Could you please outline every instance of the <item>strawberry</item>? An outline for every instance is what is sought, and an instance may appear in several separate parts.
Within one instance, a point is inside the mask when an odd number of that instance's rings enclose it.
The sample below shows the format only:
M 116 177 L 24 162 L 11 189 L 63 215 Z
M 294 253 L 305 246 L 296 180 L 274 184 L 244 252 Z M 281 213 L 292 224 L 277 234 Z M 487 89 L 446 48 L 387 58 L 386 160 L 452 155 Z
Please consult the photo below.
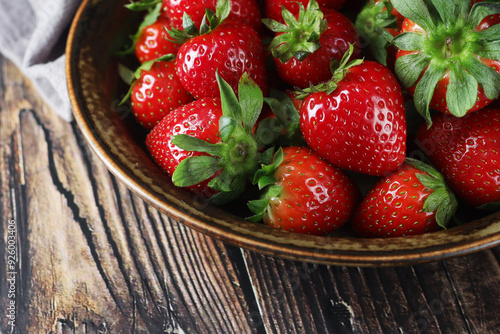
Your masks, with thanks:
M 277 72 L 280 78 L 288 84 L 303 88 L 326 81 L 331 78 L 331 73 L 324 69 L 328 69 L 332 60 L 340 61 L 345 52 L 349 49 L 349 44 L 355 45 L 352 57 L 359 58 L 361 54 L 359 37 L 355 26 L 346 16 L 339 12 L 328 8 L 321 9 L 315 0 L 310 0 L 306 9 L 300 2 L 298 5 L 300 10 L 295 16 L 285 8 L 283 10 L 284 24 L 268 19 L 263 20 L 264 24 L 276 33 L 274 38 L 269 46 L 273 57 Z
M 430 166 L 417 160 L 407 159 L 397 171 L 379 180 L 364 198 L 354 214 L 351 222 L 352 228 L 356 234 L 362 237 L 398 237 L 421 234 L 438 230 L 445 227 L 453 216 L 457 207 L 457 202 L 452 192 L 447 188 L 442 175 Z
M 424 124 L 417 133 L 416 143 L 434 165 L 444 176 L 451 187 L 459 198 L 474 207 L 500 205 L 500 109 L 483 109 L 474 113 L 468 114 L 463 117 L 459 118 L 439 113 L 433 116 L 432 121 L 433 125 L 428 129 Z
M 272 152 L 260 150 L 267 144 L 264 134 L 268 129 L 261 130 L 259 126 L 254 134 L 255 124 L 262 110 L 263 96 L 257 85 L 246 74 L 241 77 L 239 88 L 239 101 L 229 85 L 217 74 L 217 80 L 220 86 L 221 98 L 207 97 L 194 101 L 171 112 L 146 137 L 146 146 L 152 157 L 159 167 L 172 177 L 174 185 L 186 188 L 207 198 L 214 204 L 223 204 L 233 200 L 244 191 L 247 181 L 255 172 L 260 164 L 270 161 Z
M 289 147 L 278 150 L 274 157 L 272 164 L 263 166 L 255 175 L 254 181 L 260 188 L 265 190 L 261 199 L 250 201 L 247 206 L 256 214 L 248 219 L 255 221 L 261 220 L 266 224 L 281 229 L 301 233 L 321 235 L 331 232 L 341 227 L 348 221 L 358 202 L 359 196 L 359 190 L 349 177 L 341 170 L 329 164 L 309 148 L 301 147 Z
M 142 63 L 147 61 L 156 59 L 167 54 L 176 54 L 180 46 L 180 45 L 172 41 L 170 36 L 167 31 L 170 26 L 169 19 L 161 16 L 153 23 L 148 25 L 141 29 L 140 33 L 135 43 L 135 47 L 134 51 L 137 59 Z
M 145 12 L 143 19 L 138 28 L 135 34 L 130 36 L 131 43 L 127 49 L 117 52 L 117 55 L 124 56 L 130 54 L 135 54 L 137 58 L 141 63 L 147 61 L 155 59 L 169 53 L 176 53 L 178 47 L 172 42 L 168 40 L 168 36 L 165 29 L 170 26 L 169 20 L 162 9 L 161 0 L 141 0 L 124 5 L 129 10 L 136 12 Z
M 176 73 L 176 69 L 175 56 L 170 54 L 160 59 L 146 62 L 137 71 L 137 78 L 131 85 L 131 91 L 130 96 L 133 114 L 139 123 L 147 129 L 151 129 L 164 117 L 174 109 L 192 101 L 193 97 L 184 89 Z
M 244 23 L 235 21 L 227 18 L 229 14 L 229 0 L 219 1 L 216 14 L 209 11 L 207 16 L 199 31 L 191 24 L 186 23 L 187 31 L 172 30 L 171 34 L 179 41 L 185 41 L 177 53 L 177 73 L 184 86 L 195 98 L 210 97 L 219 97 L 219 90 L 215 75 L 216 71 L 236 92 L 241 75 L 246 72 L 265 94 L 267 94 L 267 74 L 265 60 L 265 53 L 259 36 L 256 30 Z
M 284 23 L 282 13 L 283 7 L 295 16 L 297 16 L 300 10 L 300 5 L 307 7 L 310 1 L 308 0 L 267 0 L 264 4 L 264 9 L 265 17 L 278 22 Z M 320 8 L 327 8 L 337 10 L 341 8 L 345 1 L 346 0 L 318 0 L 317 2 Z
M 301 130 L 308 145 L 329 162 L 338 167 L 370 175 L 384 175 L 397 169 L 405 159 L 406 141 L 406 122 L 403 96 L 401 87 L 390 70 L 378 62 L 357 60 L 347 64 L 351 52 L 347 52 L 339 67 L 335 72 L 332 80 L 324 84 L 305 89 L 300 97 L 305 96 L 300 111 L 300 124 Z
M 172 27 L 176 29 L 183 29 L 183 19 L 184 15 L 188 15 L 196 27 L 200 28 L 207 8 L 208 9 L 215 12 L 218 0 L 163 0 L 163 7 L 171 21 Z M 257 0 L 231 0 L 231 9 L 229 15 L 229 17 L 237 21 L 246 23 L 258 31 L 261 29 L 261 13 Z
M 430 108 L 459 117 L 483 107 L 500 95 L 500 56 L 498 52 L 498 41 L 500 37 L 499 23 L 500 3 L 479 2 L 471 4 L 471 0 L 436 0 L 429 2 L 422 0 L 392 0 L 392 4 L 405 18 L 401 34 L 394 38 L 393 42 L 398 48 L 395 70 L 404 87 L 413 95 L 416 109 L 427 121 L 431 123 Z

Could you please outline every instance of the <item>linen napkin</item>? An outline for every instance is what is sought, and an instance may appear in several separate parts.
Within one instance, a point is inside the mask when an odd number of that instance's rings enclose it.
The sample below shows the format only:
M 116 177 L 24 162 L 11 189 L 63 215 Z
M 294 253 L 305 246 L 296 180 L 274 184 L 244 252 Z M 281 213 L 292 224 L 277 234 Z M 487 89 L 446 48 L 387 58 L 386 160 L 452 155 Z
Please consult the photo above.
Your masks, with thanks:
M 0 0 L 0 53 L 10 60 L 31 80 L 41 96 L 54 111 L 64 119 L 68 121 L 72 120 L 71 108 L 66 84 L 65 71 L 65 59 L 64 52 L 67 33 L 73 17 L 81 1 L 80 0 Z

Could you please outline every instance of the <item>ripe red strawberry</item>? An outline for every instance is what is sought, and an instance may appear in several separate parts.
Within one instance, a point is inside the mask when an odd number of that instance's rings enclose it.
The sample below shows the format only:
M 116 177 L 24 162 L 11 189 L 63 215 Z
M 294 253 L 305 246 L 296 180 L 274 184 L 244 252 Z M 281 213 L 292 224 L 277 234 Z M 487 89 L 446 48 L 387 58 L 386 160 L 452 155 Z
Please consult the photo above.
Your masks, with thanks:
M 396 172 L 379 180 L 365 197 L 353 216 L 351 224 L 354 231 L 357 235 L 364 237 L 399 237 L 432 232 L 445 227 L 456 211 L 457 203 L 453 193 L 448 190 L 442 176 L 434 168 L 419 161 L 408 159 Z
M 303 7 L 307 7 L 309 3 L 309 0 L 266 0 L 264 4 L 264 9 L 265 17 L 284 24 L 282 13 L 282 9 L 285 8 L 295 16 L 297 16 L 299 12 L 300 8 L 299 4 L 303 5 Z M 345 0 L 318 0 L 317 2 L 320 8 L 327 8 L 337 10 L 339 10 L 345 2 Z
M 422 126 L 417 133 L 417 144 L 427 156 L 437 169 L 443 174 L 451 188 L 455 191 L 456 195 L 467 203 L 475 207 L 500 203 L 500 109 L 483 109 L 460 118 L 439 113 L 432 118 L 433 125 L 429 128 Z
M 370 175 L 384 175 L 397 169 L 405 159 L 406 141 L 406 124 L 405 111 L 402 90 L 393 74 L 388 68 L 377 62 L 356 60 L 346 65 L 350 53 L 346 53 L 332 81 L 304 90 L 306 95 L 300 110 L 300 124 L 301 130 L 308 145 L 329 162 L 338 167 Z
M 402 27 L 402 33 L 392 41 L 399 48 L 395 68 L 396 73 L 403 85 L 414 97 L 416 109 L 430 122 L 430 108 L 461 117 L 467 113 L 480 109 L 500 95 L 500 57 L 497 46 L 500 35 L 499 25 L 500 21 L 500 5 L 487 2 L 477 2 L 471 6 L 471 0 L 436 0 L 431 3 L 421 0 L 391 0 L 394 7 L 406 18 Z
M 147 129 L 151 129 L 162 119 L 173 110 L 187 103 L 191 102 L 193 98 L 183 87 L 176 73 L 175 55 L 168 55 L 157 61 L 149 61 L 144 63 L 136 72 L 136 78 L 131 85 L 130 95 L 133 113 L 138 122 Z
M 274 157 L 273 163 L 264 167 L 256 173 L 254 182 L 259 184 L 260 189 L 265 188 L 265 193 L 261 199 L 249 202 L 249 207 L 256 215 L 249 219 L 257 221 L 262 219 L 265 224 L 278 228 L 299 233 L 314 234 L 319 235 L 331 232 L 341 227 L 348 221 L 358 202 L 359 196 L 359 190 L 349 177 L 341 170 L 329 164 L 309 148 L 299 147 L 288 147 L 277 151 Z
M 285 25 L 276 21 L 264 19 L 263 23 L 276 33 L 269 47 L 272 53 L 277 73 L 282 80 L 291 85 L 304 88 L 329 80 L 331 76 L 331 72 L 327 70 L 333 60 L 340 61 L 350 44 L 354 45 L 353 58 L 359 58 L 361 54 L 361 48 L 358 34 L 354 25 L 343 13 L 327 8 L 320 8 L 315 0 L 310 0 L 307 9 L 299 3 L 300 12 L 294 16 L 284 8 L 284 15 Z
M 229 5 L 227 1 L 218 4 L 216 15 L 207 15 L 207 24 L 202 25 L 199 32 L 192 26 L 188 30 L 189 34 L 174 30 L 170 33 L 178 40 L 186 40 L 179 50 L 177 56 L 177 73 L 185 88 L 196 98 L 219 96 L 219 91 L 215 75 L 216 71 L 236 92 L 239 79 L 245 71 L 260 88 L 267 95 L 267 74 L 265 60 L 265 53 L 259 36 L 256 30 L 244 23 L 235 21 L 227 18 L 229 11 Z
M 180 45 L 172 41 L 170 36 L 167 31 L 170 27 L 169 19 L 165 17 L 160 16 L 157 21 L 141 29 L 140 34 L 135 43 L 135 54 L 140 63 L 156 59 L 167 54 L 176 54 L 180 46 Z
M 147 148 L 155 162 L 172 177 L 174 185 L 187 188 L 209 199 L 213 204 L 223 204 L 236 198 L 244 190 L 248 180 L 254 173 L 260 164 L 269 161 L 271 152 L 267 151 L 261 152 L 260 148 L 266 144 L 258 127 L 254 134 L 254 126 L 262 109 L 263 101 L 262 92 L 248 76 L 243 75 L 239 87 L 239 102 L 229 85 L 217 76 L 218 81 L 221 86 L 221 98 L 204 98 L 194 101 L 175 110 L 166 116 L 148 135 L 146 141 Z
M 132 43 L 128 48 L 116 53 L 119 55 L 135 54 L 137 58 L 141 63 L 147 61 L 155 59 L 169 53 L 176 53 L 179 46 L 172 42 L 168 41 L 169 37 L 166 30 L 170 25 L 169 21 L 162 8 L 162 3 L 157 0 L 139 0 L 125 5 L 125 7 L 132 11 L 145 13 L 142 21 L 135 34 L 130 36 Z
M 163 0 L 163 7 L 171 21 L 172 27 L 176 29 L 183 29 L 183 17 L 186 13 L 193 22 L 196 27 L 200 28 L 202 21 L 207 9 L 214 11 L 216 10 L 217 0 Z M 256 0 L 231 0 L 231 7 L 229 17 L 237 21 L 246 23 L 258 31 L 261 27 L 261 19 L 262 17 L 258 3 Z

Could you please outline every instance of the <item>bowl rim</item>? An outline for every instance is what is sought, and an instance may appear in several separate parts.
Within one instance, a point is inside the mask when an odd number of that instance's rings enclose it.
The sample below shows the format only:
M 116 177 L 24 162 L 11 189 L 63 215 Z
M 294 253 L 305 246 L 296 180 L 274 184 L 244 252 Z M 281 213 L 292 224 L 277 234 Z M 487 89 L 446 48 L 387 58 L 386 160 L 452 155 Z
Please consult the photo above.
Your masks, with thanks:
M 128 170 L 116 157 L 112 155 L 95 130 L 89 124 L 84 103 L 79 97 L 79 77 L 77 69 L 80 54 L 76 39 L 77 34 L 83 33 L 82 18 L 89 7 L 98 1 L 83 0 L 78 9 L 71 24 L 66 46 L 66 72 L 67 86 L 74 118 L 90 147 L 113 175 L 134 193 L 164 214 L 205 235 L 242 248 L 268 255 L 293 260 L 332 265 L 363 266 L 390 266 L 414 264 L 440 260 L 484 250 L 500 244 L 500 216 L 498 212 L 483 219 L 445 230 L 421 235 L 405 237 L 406 242 L 416 246 L 384 250 L 390 239 L 300 235 L 263 226 L 248 227 L 249 221 L 228 214 L 227 220 L 237 224 L 230 226 L 227 222 L 210 217 L 211 221 L 207 222 L 207 213 L 185 208 L 186 203 L 171 202 L 153 189 L 135 179 L 133 171 Z M 429 243 L 429 239 L 435 236 L 441 239 L 451 232 L 458 237 L 458 241 L 449 244 Z M 335 248 L 334 246 L 348 243 L 359 246 L 358 250 Z M 214 212 L 218 212 L 219 208 L 212 208 Z

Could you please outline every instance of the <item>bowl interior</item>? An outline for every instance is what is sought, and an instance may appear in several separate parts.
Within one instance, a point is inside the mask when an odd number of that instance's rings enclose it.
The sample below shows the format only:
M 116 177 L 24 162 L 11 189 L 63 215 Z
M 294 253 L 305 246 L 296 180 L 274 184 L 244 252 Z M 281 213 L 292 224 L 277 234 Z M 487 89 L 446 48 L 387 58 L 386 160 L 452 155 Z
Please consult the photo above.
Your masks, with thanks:
M 403 238 L 383 239 L 368 239 L 356 238 L 343 231 L 327 236 L 314 236 L 290 233 L 247 221 L 238 214 L 244 207 L 234 207 L 231 212 L 209 205 L 202 199 L 184 190 L 174 187 L 168 176 L 161 171 L 148 156 L 143 144 L 146 133 L 135 122 L 128 106 L 117 106 L 127 89 L 118 77 L 117 61 L 125 61 L 114 56 L 114 52 L 127 43 L 129 35 L 134 33 L 140 17 L 123 7 L 129 0 L 85 0 L 82 4 L 72 25 L 67 46 L 67 69 L 68 87 L 76 121 L 89 144 L 111 172 L 136 194 L 165 214 L 202 233 L 243 248 L 289 259 L 327 264 L 364 266 L 397 265 L 423 262 L 451 257 L 484 249 L 500 243 L 500 212 L 464 225 L 433 233 Z

